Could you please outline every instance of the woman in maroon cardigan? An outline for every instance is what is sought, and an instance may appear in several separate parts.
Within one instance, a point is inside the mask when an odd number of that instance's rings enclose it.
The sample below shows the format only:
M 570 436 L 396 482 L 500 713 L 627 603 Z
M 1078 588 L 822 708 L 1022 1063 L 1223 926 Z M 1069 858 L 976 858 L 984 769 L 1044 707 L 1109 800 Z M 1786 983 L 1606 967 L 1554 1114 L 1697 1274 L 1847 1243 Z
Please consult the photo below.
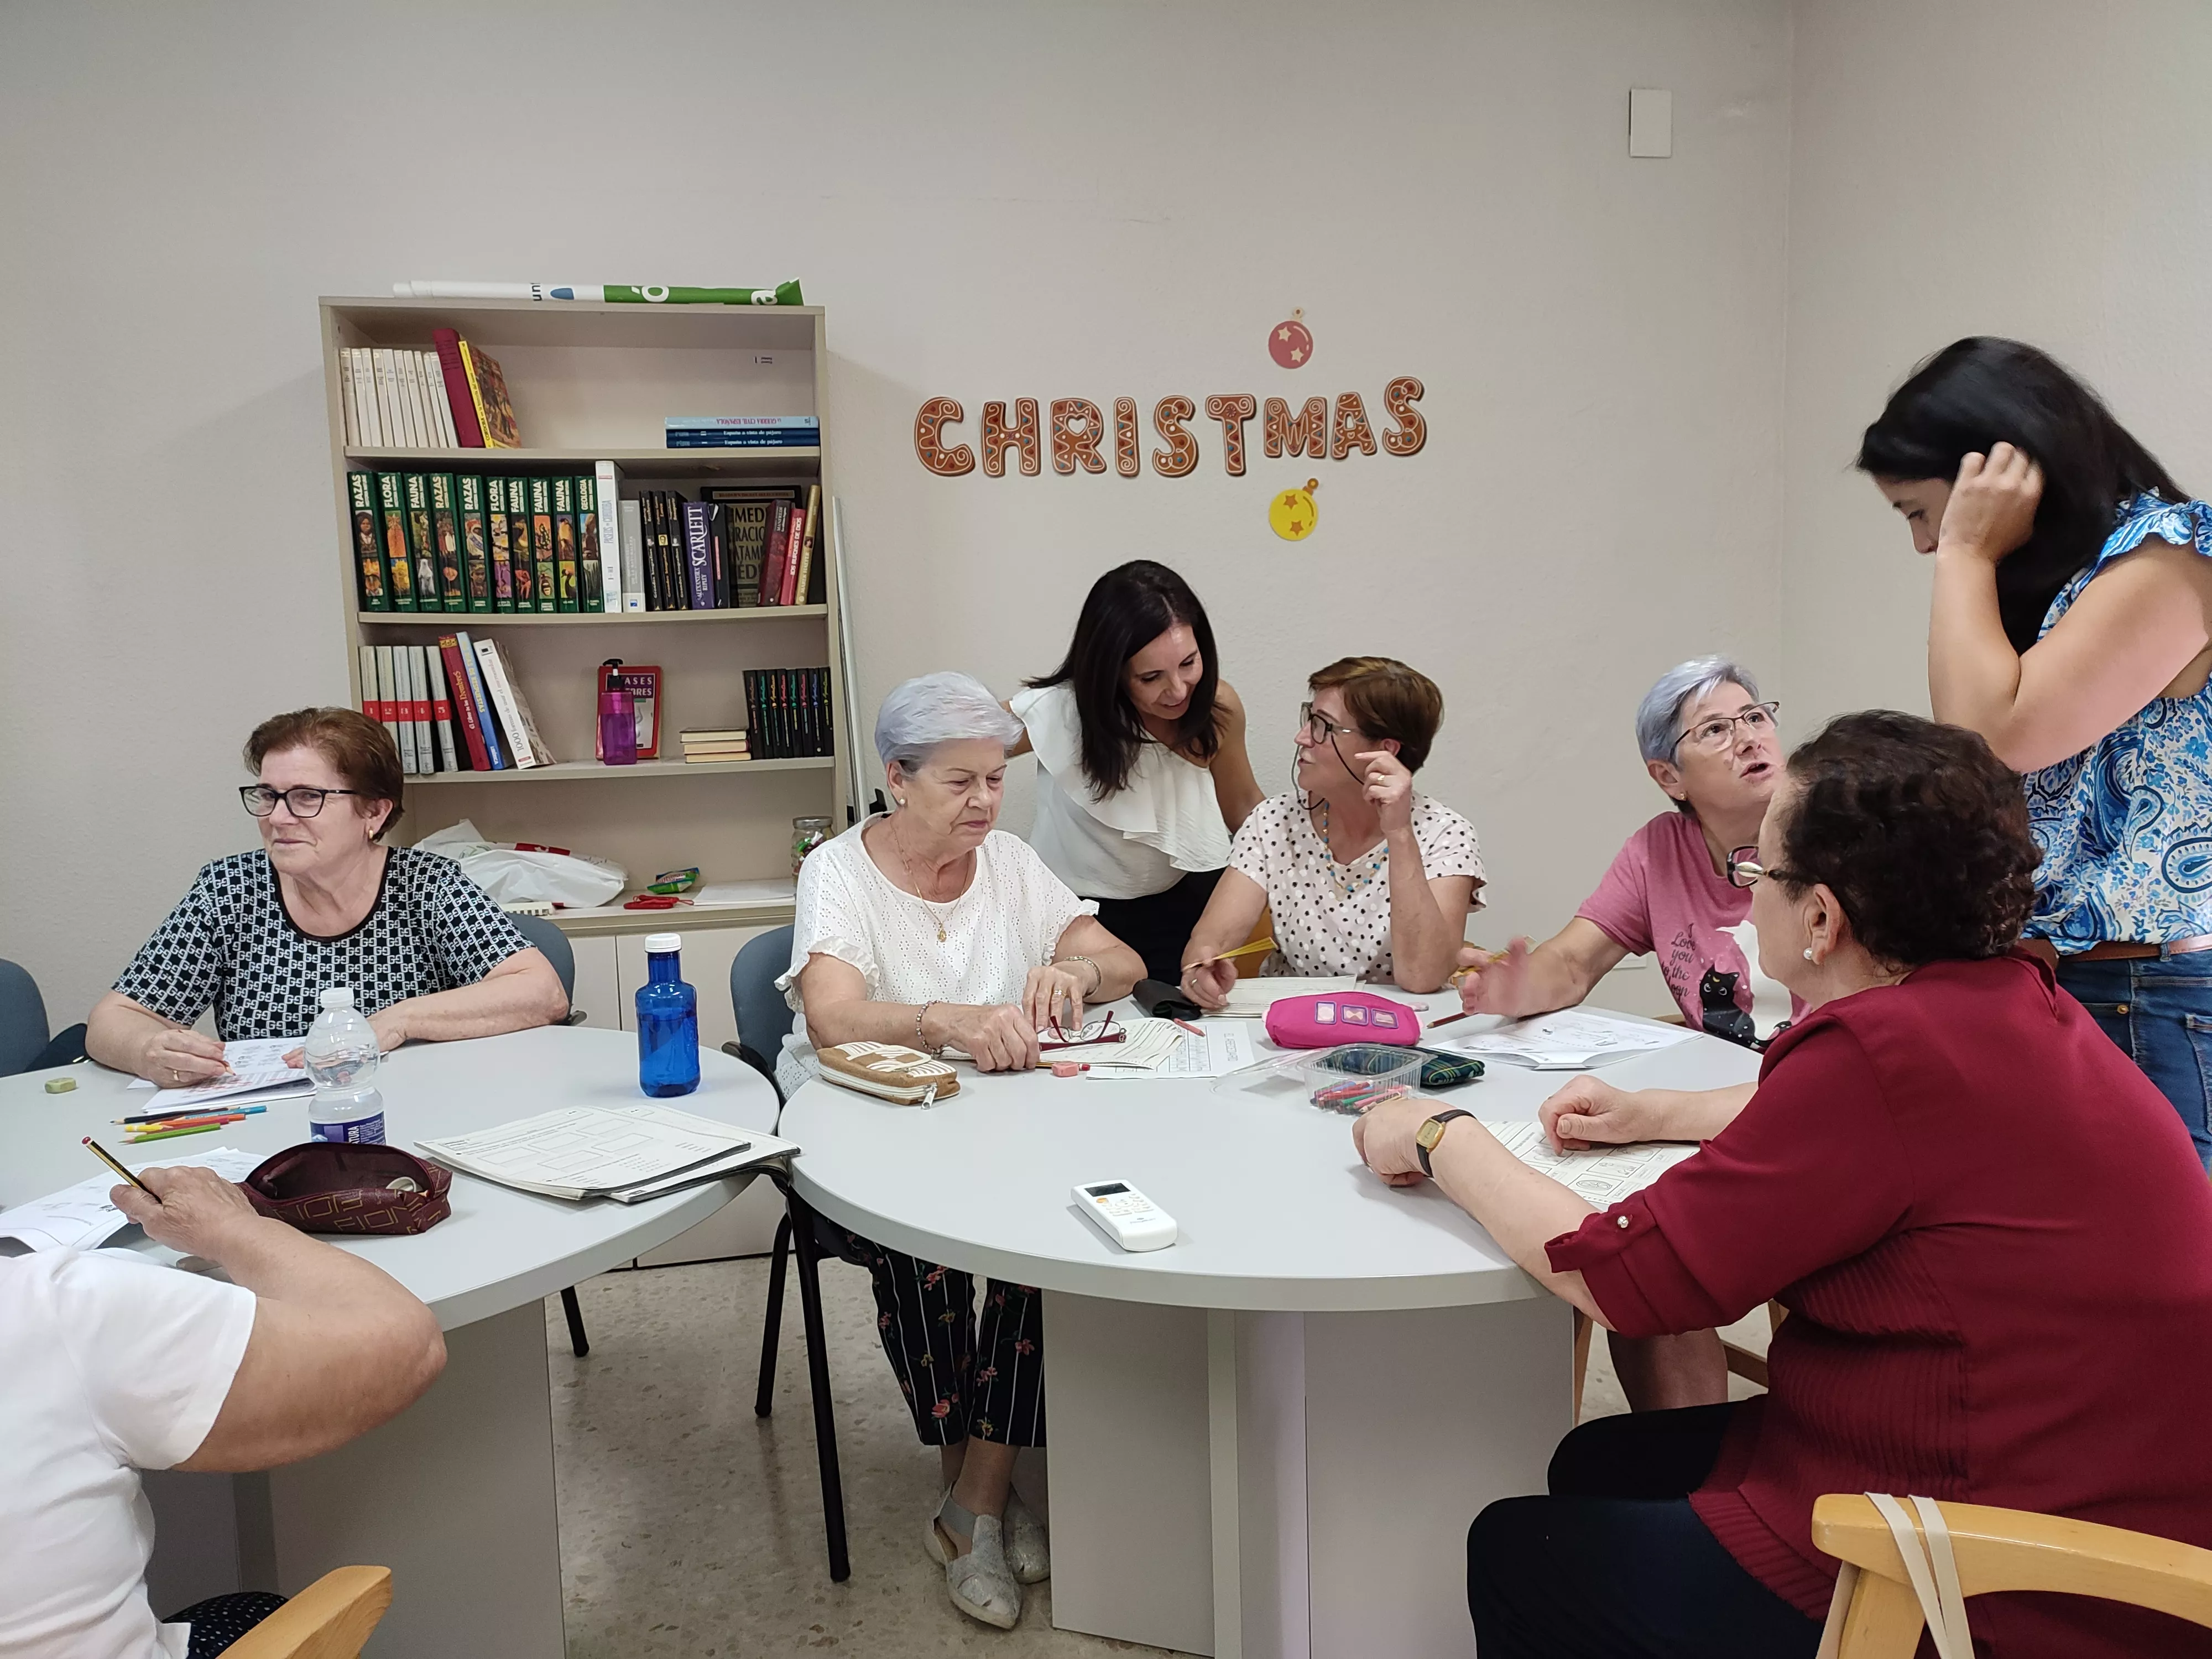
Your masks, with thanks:
M 1774 1297 L 1791 1310 L 1771 1344 L 1770 1393 L 1748 1401 L 1595 1420 L 1571 1433 L 1551 1463 L 1550 1495 L 1492 1504 L 1469 1532 L 1469 1600 L 1482 1659 L 1814 1655 L 1836 1569 L 1810 1542 L 1811 1505 L 1822 1492 L 1905 1492 L 2062 1515 L 2212 1547 L 2212 1428 L 2193 1391 L 2212 1368 L 2212 1190 L 2171 1107 L 2040 963 L 2011 950 L 2031 906 L 2036 857 L 2018 781 L 1973 733 L 1888 712 L 1842 717 L 1795 753 L 1754 848 L 1738 850 L 1732 877 L 1751 884 L 1762 965 L 1812 1011 L 1768 1049 L 1757 1091 L 1716 1133 L 1713 1097 L 1644 1096 L 1638 1109 L 1650 1139 L 1710 1139 L 1701 1152 L 1603 1213 L 1517 1161 L 1464 1114 L 1422 1135 L 1434 1103 L 1393 1102 L 1356 1126 L 1362 1157 L 1394 1185 L 1431 1176 L 1539 1281 L 1610 1328 L 1638 1336 L 1722 1326 Z M 1976 1598 L 1968 1611 L 1990 1655 L 2211 1655 L 2212 1632 L 2158 1614 L 2069 1597 L 2020 1594 Z

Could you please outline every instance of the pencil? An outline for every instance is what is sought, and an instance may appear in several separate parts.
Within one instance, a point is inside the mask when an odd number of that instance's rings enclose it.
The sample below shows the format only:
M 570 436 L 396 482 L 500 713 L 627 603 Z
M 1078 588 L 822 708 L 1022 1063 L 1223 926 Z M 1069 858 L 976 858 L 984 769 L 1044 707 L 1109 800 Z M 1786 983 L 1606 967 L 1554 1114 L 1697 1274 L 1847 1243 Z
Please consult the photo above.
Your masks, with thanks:
M 1189 1034 L 1203 1037 L 1206 1034 L 1200 1027 L 1173 1016 L 1169 1016 L 1170 1022 Z
M 112 1120 L 116 1125 L 126 1127 L 154 1122 L 165 1122 L 190 1115 L 203 1116 L 219 1113 L 225 1115 L 240 1115 L 265 1113 L 268 1109 L 265 1105 L 242 1105 L 226 1107 L 210 1105 L 195 1112 L 193 1109 L 144 1114 Z
M 209 1113 L 165 1119 L 152 1122 L 126 1126 L 126 1137 L 162 1131 L 213 1127 L 244 1121 L 241 1113 Z
M 153 1140 L 210 1133 L 224 1127 L 224 1123 L 219 1121 L 202 1124 L 195 1127 L 175 1128 L 163 1128 L 125 1136 L 125 1145 L 134 1145 Z
M 158 1205 L 161 1201 L 158 1195 L 88 1136 L 82 1138 L 82 1143 L 86 1146 L 116 1174 L 154 1200 Z
M 1208 965 L 1216 962 L 1237 960 L 1249 956 L 1271 951 L 1277 948 L 1275 942 L 1272 938 L 1263 938 L 1185 965 L 1186 969 Z

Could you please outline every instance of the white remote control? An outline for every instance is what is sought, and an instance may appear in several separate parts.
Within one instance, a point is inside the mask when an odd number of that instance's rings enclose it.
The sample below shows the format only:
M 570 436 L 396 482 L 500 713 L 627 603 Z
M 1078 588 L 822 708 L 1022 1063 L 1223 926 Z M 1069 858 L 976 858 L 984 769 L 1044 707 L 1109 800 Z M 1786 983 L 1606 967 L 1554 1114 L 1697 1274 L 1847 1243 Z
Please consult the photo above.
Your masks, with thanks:
M 1124 1182 L 1109 1181 L 1079 1184 L 1073 1189 L 1075 1203 L 1108 1237 L 1125 1250 L 1139 1253 L 1171 1246 L 1177 1238 L 1176 1224 L 1141 1194 Z

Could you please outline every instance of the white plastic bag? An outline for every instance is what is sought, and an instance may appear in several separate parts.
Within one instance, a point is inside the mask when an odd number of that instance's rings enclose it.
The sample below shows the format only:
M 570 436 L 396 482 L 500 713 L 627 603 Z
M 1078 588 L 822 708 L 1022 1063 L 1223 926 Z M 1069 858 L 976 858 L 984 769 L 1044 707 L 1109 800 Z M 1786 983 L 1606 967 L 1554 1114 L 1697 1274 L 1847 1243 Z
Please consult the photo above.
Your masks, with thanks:
M 503 902 L 524 901 L 549 902 L 568 908 L 603 905 L 620 895 L 627 883 L 626 871 L 611 861 L 571 852 L 486 842 L 471 821 L 465 819 L 452 826 L 431 833 L 415 844 L 416 849 L 452 859 L 495 901 Z

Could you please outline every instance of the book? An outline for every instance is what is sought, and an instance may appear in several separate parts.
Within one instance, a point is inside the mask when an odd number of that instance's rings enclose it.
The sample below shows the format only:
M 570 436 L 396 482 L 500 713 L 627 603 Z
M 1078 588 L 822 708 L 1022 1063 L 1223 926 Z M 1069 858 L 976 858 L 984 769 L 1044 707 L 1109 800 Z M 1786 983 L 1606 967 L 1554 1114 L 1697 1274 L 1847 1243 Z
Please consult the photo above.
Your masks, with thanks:
M 382 447 L 405 448 L 404 429 L 398 416 L 392 351 L 387 348 L 370 348 L 374 397 L 378 411 Z
M 395 361 L 399 367 L 410 441 L 416 447 L 427 449 L 438 447 L 434 422 L 429 410 L 422 380 L 422 366 L 419 354 L 410 350 L 395 351 Z
M 411 721 L 404 719 L 393 647 L 385 644 L 374 647 L 378 696 L 383 712 L 383 720 L 400 759 L 403 775 L 414 772 Z
M 441 591 L 439 585 L 434 532 L 431 520 L 428 475 L 418 473 L 402 474 L 405 492 L 406 536 L 418 610 L 442 609 Z
M 811 533 L 809 521 L 811 508 L 802 508 L 794 514 L 780 589 L 776 602 L 779 605 L 788 606 L 794 603 L 802 545 Z
M 623 610 L 623 550 L 616 471 L 613 462 L 597 462 L 591 483 L 592 504 L 595 515 L 591 534 L 596 538 L 599 572 L 596 577 L 586 572 L 586 594 L 596 592 L 599 602 L 594 608 L 587 599 L 586 607 L 615 613 Z
M 349 350 L 340 349 L 337 355 L 339 380 L 339 399 L 343 444 L 348 448 L 359 447 L 362 441 L 354 395 L 352 363 Z
M 456 477 L 447 472 L 427 475 L 433 534 L 436 544 L 440 587 L 443 610 L 449 611 L 470 610 L 463 571 Z
M 711 561 L 708 505 L 703 502 L 689 501 L 683 504 L 686 589 L 690 610 L 701 611 L 714 609 L 714 574 Z
M 710 485 L 702 491 L 702 497 L 720 504 L 724 508 L 724 532 L 732 592 L 732 603 L 743 608 L 758 605 L 763 567 L 775 504 L 795 502 L 798 493 L 790 488 L 742 488 Z
M 726 512 L 721 504 L 703 500 L 698 504 L 705 509 L 709 547 L 708 561 L 712 579 L 714 608 L 731 608 L 732 602 L 727 555 Z
M 512 568 L 513 609 L 518 612 L 534 612 L 537 609 L 536 556 L 532 544 L 528 499 L 528 479 L 515 477 L 506 480 L 508 528 Z
M 531 536 L 535 572 L 536 609 L 541 613 L 552 612 L 562 608 L 557 601 L 556 545 L 552 501 L 552 480 L 534 477 L 528 480 Z
M 349 471 L 347 476 L 349 517 L 359 584 L 360 606 L 364 611 L 388 611 L 392 605 L 387 588 L 376 507 L 374 474 L 363 471 Z
M 762 568 L 754 602 L 763 605 L 774 604 L 781 592 L 783 562 L 787 553 L 791 525 L 797 510 L 792 502 L 785 501 L 774 504 L 768 533 L 763 547 Z
M 449 449 L 460 447 L 455 422 L 441 364 L 435 351 L 421 354 L 424 383 L 436 422 L 438 440 L 441 447 Z
M 464 672 L 469 699 L 472 702 L 491 769 L 507 769 L 517 764 L 501 732 L 473 641 L 465 630 L 453 635 Z
M 622 609 L 626 612 L 641 612 L 647 610 L 646 574 L 643 553 L 643 523 L 640 501 L 629 499 L 618 501 L 623 553 L 622 566 Z
M 363 643 L 357 647 L 356 667 L 360 694 L 360 710 L 366 717 L 380 724 L 384 721 L 383 702 L 377 685 L 375 646 Z
M 466 769 L 456 738 L 448 684 L 441 649 L 426 647 L 416 648 L 422 652 L 428 676 L 433 732 L 435 737 L 440 770 L 451 772 Z
M 440 366 L 441 376 L 448 400 L 459 447 L 477 448 L 486 447 L 461 357 L 458 331 L 449 328 L 433 329 L 432 338 Z
M 821 491 L 818 483 L 809 487 L 805 532 L 796 579 L 792 591 L 795 597 L 786 598 L 786 604 L 814 604 L 811 582 L 816 543 L 820 532 Z
M 375 473 L 379 513 L 380 533 L 387 581 L 393 609 L 411 611 L 418 608 L 414 588 L 413 569 L 407 541 L 403 475 L 389 472 Z
M 485 612 L 494 609 L 486 496 L 486 478 L 466 474 L 458 476 L 459 515 L 466 606 L 471 612 Z
M 408 685 L 409 710 L 413 725 L 418 771 L 427 774 L 439 770 L 431 719 L 431 704 L 424 648 L 417 646 L 402 646 L 396 651 L 396 659 L 404 661 Z
M 581 609 L 579 531 L 576 501 L 576 478 L 560 477 L 549 480 L 556 553 L 556 592 L 557 610 L 562 612 L 575 612 Z
M 729 432 L 743 434 L 776 433 L 819 434 L 819 417 L 815 416 L 708 416 L 664 417 L 665 431 L 699 432 Z
M 536 726 L 526 701 L 507 670 L 499 643 L 491 638 L 474 641 L 474 647 L 490 696 L 518 768 L 526 769 L 556 763 Z
M 448 634 L 439 636 L 438 652 L 453 713 L 458 720 L 460 740 L 469 762 L 469 769 L 484 771 L 494 769 L 490 747 L 487 744 L 459 647 L 459 635 Z
M 495 476 L 484 478 L 485 516 L 490 563 L 492 609 L 500 612 L 511 612 L 516 608 L 513 564 L 510 553 L 507 478 Z
M 655 612 L 667 609 L 660 542 L 660 516 L 663 491 L 646 491 L 640 498 L 648 609 Z
M 466 340 L 460 339 L 459 347 L 479 427 L 488 447 L 516 448 L 523 447 L 506 384 L 498 362 Z

